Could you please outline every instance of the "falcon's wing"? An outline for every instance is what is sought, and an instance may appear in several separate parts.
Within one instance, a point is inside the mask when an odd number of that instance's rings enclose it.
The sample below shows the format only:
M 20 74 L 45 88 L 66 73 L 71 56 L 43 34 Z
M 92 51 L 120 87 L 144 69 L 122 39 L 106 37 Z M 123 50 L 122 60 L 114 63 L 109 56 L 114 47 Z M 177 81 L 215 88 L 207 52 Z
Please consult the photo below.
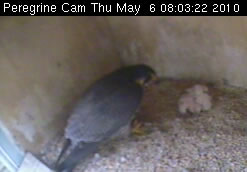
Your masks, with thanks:
M 118 89 L 112 90 L 109 95 L 109 90 L 105 92 L 103 90 L 100 92 L 100 96 L 95 99 L 90 99 L 94 101 L 84 101 L 76 107 L 71 116 L 68 122 L 67 128 L 65 130 L 65 137 L 72 140 L 72 142 L 94 142 L 99 141 L 107 137 L 115 132 L 123 126 L 128 124 L 132 118 L 136 111 L 141 101 L 142 96 L 143 92 L 141 87 L 135 83 L 131 84 L 121 85 Z M 86 95 L 90 96 L 94 93 Z

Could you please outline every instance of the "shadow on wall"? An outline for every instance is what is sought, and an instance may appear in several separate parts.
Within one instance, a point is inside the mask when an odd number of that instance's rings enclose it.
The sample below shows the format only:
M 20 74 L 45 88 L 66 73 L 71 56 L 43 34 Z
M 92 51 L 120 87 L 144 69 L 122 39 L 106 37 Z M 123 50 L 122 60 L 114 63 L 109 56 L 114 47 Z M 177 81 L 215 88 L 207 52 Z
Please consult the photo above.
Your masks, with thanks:
M 69 108 L 78 97 L 89 84 L 104 74 L 120 66 L 121 62 L 113 48 L 111 35 L 104 17 L 35 17 L 31 18 L 25 17 L 3 17 L 1 20 L 0 37 L 1 35 L 0 46 L 0 78 L 1 82 L 0 89 L 0 109 L 1 119 L 16 139 L 19 144 L 29 151 L 36 152 L 59 132 L 63 132 L 63 128 L 69 111 Z

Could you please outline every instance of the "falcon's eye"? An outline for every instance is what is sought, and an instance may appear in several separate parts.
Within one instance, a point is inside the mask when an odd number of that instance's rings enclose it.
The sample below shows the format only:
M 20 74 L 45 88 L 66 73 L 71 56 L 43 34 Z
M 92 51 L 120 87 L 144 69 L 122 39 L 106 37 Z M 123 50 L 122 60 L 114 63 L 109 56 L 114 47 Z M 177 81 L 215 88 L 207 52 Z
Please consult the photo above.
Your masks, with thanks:
M 151 75 L 147 75 L 149 76 L 142 77 L 136 80 L 137 83 L 143 86 L 149 85 L 149 84 L 152 80 L 152 76 Z

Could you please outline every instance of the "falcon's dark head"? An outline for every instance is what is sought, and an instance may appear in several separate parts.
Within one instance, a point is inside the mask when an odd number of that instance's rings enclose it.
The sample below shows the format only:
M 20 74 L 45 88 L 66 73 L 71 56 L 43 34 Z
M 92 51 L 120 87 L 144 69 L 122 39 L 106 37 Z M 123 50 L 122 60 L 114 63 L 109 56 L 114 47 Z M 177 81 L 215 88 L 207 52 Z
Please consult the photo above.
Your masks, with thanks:
M 128 71 L 128 75 L 129 79 L 142 85 L 147 85 L 151 82 L 150 81 L 156 80 L 157 78 L 156 72 L 150 66 L 143 64 L 137 64 L 139 65 L 134 65 L 126 67 L 126 69 L 124 70 Z

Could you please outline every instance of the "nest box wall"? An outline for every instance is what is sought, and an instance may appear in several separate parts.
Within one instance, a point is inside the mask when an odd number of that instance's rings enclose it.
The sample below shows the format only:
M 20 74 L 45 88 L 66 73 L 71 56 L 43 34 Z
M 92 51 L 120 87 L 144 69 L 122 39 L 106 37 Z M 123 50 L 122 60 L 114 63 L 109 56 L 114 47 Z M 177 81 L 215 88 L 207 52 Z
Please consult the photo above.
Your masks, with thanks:
M 178 78 L 187 78 L 202 79 L 215 82 L 226 82 L 231 85 L 243 87 L 247 87 L 247 81 L 246 77 L 247 69 L 247 19 L 246 17 L 207 17 L 203 16 L 199 17 L 190 16 L 186 17 L 177 17 L 173 16 L 167 17 L 152 17 L 107 17 L 113 31 L 119 53 L 124 61 L 130 63 L 135 63 L 144 62 L 153 66 L 162 76 Z
M 90 83 L 104 74 L 112 70 L 120 65 L 120 59 L 116 57 L 116 52 L 113 48 L 111 37 L 104 18 L 91 17 L 1 17 L 0 39 L 0 78 L 1 82 L 0 87 L 0 118 L 3 123 L 9 130 L 18 143 L 28 150 L 36 152 L 59 132 L 63 132 L 63 127 L 68 114 L 69 107 Z

